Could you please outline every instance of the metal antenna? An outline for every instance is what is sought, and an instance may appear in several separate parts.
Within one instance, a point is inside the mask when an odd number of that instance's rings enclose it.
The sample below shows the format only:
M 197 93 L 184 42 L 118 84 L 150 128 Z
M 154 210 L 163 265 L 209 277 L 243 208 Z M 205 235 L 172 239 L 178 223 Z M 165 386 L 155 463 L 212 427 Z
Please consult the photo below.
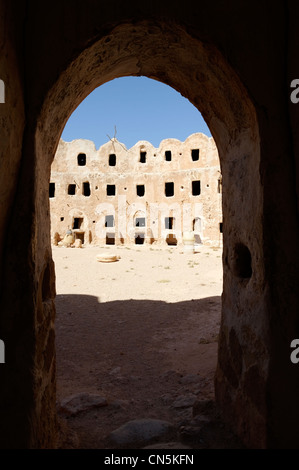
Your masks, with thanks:
M 106 134 L 109 139 L 112 143 L 114 152 L 116 152 L 114 145 L 115 141 L 117 141 L 120 146 L 121 144 L 121 146 L 126 152 L 128 151 L 124 145 L 116 139 L 117 129 L 115 124 L 114 127 L 114 131 L 115 129 L 114 136 L 112 139 L 108 134 Z

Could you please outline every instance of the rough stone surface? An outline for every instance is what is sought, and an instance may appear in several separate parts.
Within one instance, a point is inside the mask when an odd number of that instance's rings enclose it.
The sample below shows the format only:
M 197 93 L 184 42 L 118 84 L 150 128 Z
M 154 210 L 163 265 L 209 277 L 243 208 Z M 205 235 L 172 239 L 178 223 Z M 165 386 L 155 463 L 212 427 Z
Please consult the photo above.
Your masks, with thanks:
M 186 395 L 183 395 L 178 397 L 174 402 L 172 406 L 175 408 L 187 408 L 192 407 L 195 403 L 197 399 L 196 395 L 190 394 Z
M 106 406 L 108 405 L 107 400 L 103 397 L 99 395 L 95 394 L 91 394 L 83 392 L 72 396 L 65 399 L 60 402 L 59 407 L 59 411 L 62 415 L 69 416 L 74 416 L 81 412 L 90 410 L 91 409 Z
M 119 399 L 115 400 L 110 403 L 109 402 L 109 407 L 116 408 L 114 409 L 127 408 L 130 406 L 130 402 L 127 400 L 126 400 Z
M 195 374 L 188 374 L 180 379 L 180 383 L 184 385 L 189 384 L 195 384 L 200 382 L 202 378 L 199 375 Z
M 122 446 L 131 445 L 135 443 L 149 442 L 155 439 L 164 437 L 164 438 L 174 432 L 174 426 L 170 423 L 166 421 L 159 420 L 153 419 L 141 419 L 131 421 L 125 424 L 111 433 L 109 437 L 111 441 L 118 445 Z

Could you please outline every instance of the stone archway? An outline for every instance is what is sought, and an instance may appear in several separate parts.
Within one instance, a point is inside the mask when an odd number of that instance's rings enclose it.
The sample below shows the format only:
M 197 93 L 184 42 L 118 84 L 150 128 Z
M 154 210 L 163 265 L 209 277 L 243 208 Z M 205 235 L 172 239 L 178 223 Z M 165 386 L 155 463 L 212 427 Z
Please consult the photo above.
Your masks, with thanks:
M 40 116 L 36 136 L 36 150 L 43 153 L 36 159 L 44 169 L 39 170 L 38 193 L 42 194 L 47 185 L 51 162 L 63 127 L 70 114 L 86 95 L 96 87 L 107 81 L 120 76 L 142 75 L 162 81 L 182 93 L 201 111 L 214 137 L 218 147 L 223 178 L 223 218 L 225 227 L 223 256 L 224 266 L 223 305 L 219 350 L 219 360 L 216 379 L 216 396 L 227 417 L 249 443 L 264 446 L 265 424 L 264 403 L 267 369 L 267 354 L 264 346 L 257 352 L 251 350 L 257 342 L 265 344 L 263 296 L 263 280 L 262 228 L 261 224 L 262 200 L 259 167 L 258 127 L 254 109 L 242 84 L 215 48 L 207 46 L 189 36 L 182 28 L 144 22 L 137 25 L 123 25 L 116 28 L 108 35 L 96 41 L 76 58 L 62 75 L 47 96 Z M 246 383 L 253 374 L 260 399 L 256 401 Z M 37 238 L 43 241 L 49 228 L 39 221 L 38 226 L 40 231 L 46 231 Z M 245 422 L 250 427 L 243 433 Z M 39 246 L 38 250 L 43 251 L 45 247 Z M 42 201 L 46 208 L 48 202 Z
M 63 128 L 72 111 L 94 88 L 114 78 L 132 75 L 143 75 L 166 83 L 188 98 L 201 112 L 210 128 L 218 148 L 223 178 L 223 217 L 224 223 L 223 254 L 224 274 L 222 320 L 219 345 L 219 358 L 216 379 L 216 397 L 226 416 L 248 445 L 266 446 L 266 410 L 265 403 L 268 361 L 264 281 L 262 214 L 263 204 L 259 168 L 260 163 L 259 132 L 255 110 L 245 88 L 218 50 L 213 45 L 206 45 L 186 32 L 182 27 L 172 24 L 143 21 L 134 25 L 130 24 L 119 25 L 101 38 L 95 38 L 75 58 L 69 59 L 68 66 L 57 79 L 45 98 L 36 124 L 35 141 L 27 144 L 34 150 L 36 162 L 34 181 L 35 194 L 34 233 L 31 240 L 31 249 L 34 254 L 34 311 L 30 321 L 37 334 L 27 337 L 33 357 L 33 369 L 32 382 L 28 384 L 30 419 L 27 423 L 32 446 L 51 446 L 55 440 L 55 419 L 54 282 L 55 278 L 50 243 L 48 187 L 51 163 Z M 251 378 L 255 385 L 252 391 Z

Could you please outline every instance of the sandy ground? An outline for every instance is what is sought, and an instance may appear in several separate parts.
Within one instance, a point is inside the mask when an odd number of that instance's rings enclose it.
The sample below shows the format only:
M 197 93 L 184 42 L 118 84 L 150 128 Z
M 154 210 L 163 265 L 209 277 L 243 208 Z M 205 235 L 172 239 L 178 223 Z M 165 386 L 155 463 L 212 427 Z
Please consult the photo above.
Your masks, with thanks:
M 200 246 L 195 254 L 184 254 L 180 247 L 143 246 L 129 247 L 86 247 L 81 249 L 58 247 L 53 247 L 53 256 L 56 270 L 57 308 L 56 329 L 57 367 L 57 395 L 58 405 L 64 399 L 78 393 L 98 394 L 107 400 L 107 405 L 82 412 L 66 419 L 61 413 L 65 439 L 61 447 L 98 448 L 114 448 L 109 439 L 109 433 L 130 420 L 145 418 L 163 419 L 173 423 L 178 431 L 175 440 L 183 441 L 183 430 L 194 426 L 193 409 L 188 400 L 210 401 L 214 399 L 213 382 L 217 356 L 217 336 L 219 331 L 222 284 L 222 249 Z M 217 441 L 198 437 L 186 443 L 192 447 L 229 447 L 234 445 L 230 442 L 223 445 L 223 436 Z M 116 253 L 121 259 L 113 263 L 101 263 L 96 260 L 97 253 Z

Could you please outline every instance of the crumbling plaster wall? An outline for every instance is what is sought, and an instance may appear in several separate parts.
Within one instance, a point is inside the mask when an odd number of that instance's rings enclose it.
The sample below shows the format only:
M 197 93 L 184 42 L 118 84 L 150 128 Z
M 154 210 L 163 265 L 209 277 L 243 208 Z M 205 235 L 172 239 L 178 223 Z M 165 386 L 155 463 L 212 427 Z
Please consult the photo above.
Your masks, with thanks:
M 164 139 L 157 149 L 148 142 L 140 141 L 129 149 L 116 140 L 110 141 L 96 150 L 92 142 L 83 140 L 76 140 L 68 143 L 60 141 L 51 169 L 51 183 L 56 191 L 50 196 L 51 222 L 51 237 L 53 241 L 57 232 L 62 239 L 68 229 L 75 229 L 75 236 L 84 236 L 84 243 L 106 244 L 106 232 L 114 235 L 116 244 L 135 243 L 135 235 L 144 236 L 145 243 L 166 244 L 166 240 L 170 234 L 176 239 L 178 243 L 182 243 L 182 232 L 193 230 L 193 220 L 200 218 L 200 227 L 195 227 L 196 241 L 213 246 L 220 246 L 222 241 L 220 226 L 222 219 L 221 188 L 221 177 L 218 153 L 213 139 L 201 134 L 192 134 L 184 142 L 174 139 Z M 142 212 L 139 216 L 146 218 L 145 227 L 135 227 L 135 217 L 137 212 Z M 168 198 L 165 193 L 165 185 L 168 181 L 174 184 L 174 195 Z M 114 226 L 105 229 L 105 215 L 114 215 Z M 174 217 L 173 227 L 169 229 L 165 226 L 165 217 Z M 192 195 L 192 181 L 200 181 L 200 189 Z M 115 195 L 107 195 L 107 185 L 115 185 Z M 74 228 L 74 218 L 83 218 L 80 228 Z M 85 155 L 86 161 L 84 165 L 78 165 L 78 155 Z M 199 150 L 198 160 L 192 160 L 192 150 Z M 116 155 L 115 165 L 109 165 L 109 155 Z M 137 186 L 144 186 L 144 195 L 137 195 Z M 171 161 L 166 161 L 165 151 L 171 152 Z M 84 182 L 89 184 L 90 192 L 84 193 Z M 146 153 L 144 163 L 140 162 L 140 152 Z M 69 194 L 69 184 L 76 186 L 71 188 L 73 194 Z
M 65 123 L 76 106 L 97 86 L 119 76 L 142 75 L 162 81 L 182 93 L 201 111 L 210 128 L 218 148 L 223 178 L 223 257 L 224 273 L 222 319 L 216 380 L 216 398 L 226 418 L 250 447 L 299 447 L 297 428 L 299 417 L 297 402 L 299 391 L 299 368 L 290 362 L 290 341 L 299 337 L 298 310 L 298 188 L 295 175 L 298 170 L 298 110 L 289 101 L 289 85 L 291 80 L 299 77 L 297 54 L 299 36 L 296 21 L 299 6 L 294 2 L 278 1 L 270 4 L 261 0 L 222 2 L 154 1 L 73 2 L 53 0 L 46 5 L 36 0 L 23 3 L 1 0 L 1 68 L 6 84 L 8 102 L 1 109 L 1 130 L 6 136 L 0 143 L 3 172 L 3 206 L 1 232 L 2 249 L 0 314 L 1 338 L 5 340 L 7 362 L 0 370 L 1 377 L 0 400 L 1 414 L 0 447 L 54 447 L 56 439 L 54 317 L 55 280 L 50 245 L 49 181 L 51 164 Z

